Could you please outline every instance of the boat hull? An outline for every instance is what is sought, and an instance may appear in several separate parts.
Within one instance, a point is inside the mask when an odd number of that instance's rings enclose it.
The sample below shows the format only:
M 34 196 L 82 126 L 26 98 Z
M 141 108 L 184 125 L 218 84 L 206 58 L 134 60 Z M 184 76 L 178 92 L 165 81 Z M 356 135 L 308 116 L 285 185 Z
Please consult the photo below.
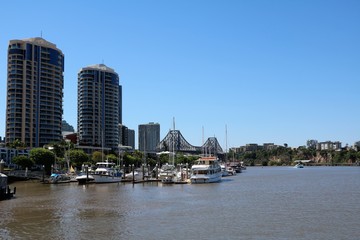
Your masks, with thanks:
M 79 184 L 85 184 L 94 182 L 94 177 L 91 175 L 83 175 L 76 177 L 76 179 Z
M 203 175 L 199 174 L 195 176 L 191 176 L 190 181 L 192 184 L 203 183 L 213 183 L 221 181 L 221 178 L 222 174 L 220 173 L 221 174 L 207 175 Z
M 304 165 L 300 164 L 297 164 L 293 167 L 296 168 L 304 168 Z
M 209 156 L 211 157 L 202 157 L 198 159 L 192 167 L 191 169 L 191 173 L 190 182 L 195 184 L 198 183 L 213 183 L 221 181 L 222 175 L 222 170 L 217 158 L 213 157 Z
M 94 179 L 94 183 L 100 184 L 103 183 L 114 183 L 121 182 L 122 178 L 120 175 L 119 177 L 117 176 L 99 175 L 93 174 L 95 175 L 92 175 Z
M 49 179 L 46 183 L 54 184 L 69 183 L 70 183 L 70 178 L 69 176 L 65 174 L 60 174 L 55 173 L 51 174 L 51 175 Z
M 166 177 L 165 176 L 162 180 L 161 178 L 161 182 L 164 184 L 171 184 L 175 183 L 174 178 L 170 176 Z

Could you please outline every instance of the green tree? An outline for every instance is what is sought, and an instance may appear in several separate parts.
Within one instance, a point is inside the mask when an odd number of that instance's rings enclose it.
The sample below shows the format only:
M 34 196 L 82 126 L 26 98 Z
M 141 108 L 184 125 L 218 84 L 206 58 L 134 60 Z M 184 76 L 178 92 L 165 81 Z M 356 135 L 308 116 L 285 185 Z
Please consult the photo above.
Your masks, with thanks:
M 12 160 L 12 162 L 16 164 L 22 168 L 23 169 L 27 168 L 31 168 L 35 163 L 33 160 L 28 157 L 24 155 L 17 155 L 19 156 L 15 156 Z
M 30 150 L 30 159 L 35 162 L 35 164 L 41 165 L 45 167 L 45 171 L 48 176 L 51 172 L 51 165 L 54 164 L 55 160 L 55 154 L 51 151 L 47 149 L 41 148 L 34 148 Z
M 78 168 L 81 168 L 82 165 L 85 164 L 90 161 L 89 156 L 82 150 L 77 149 L 73 149 L 68 152 L 68 153 L 71 160 L 71 163 Z
M 110 162 L 116 163 L 118 161 L 118 157 L 114 154 L 108 154 L 107 156 L 106 154 L 106 159 Z
M 106 156 L 105 155 L 105 154 L 99 151 L 94 151 L 92 154 L 92 155 L 91 159 L 93 163 L 100 162 L 104 160 Z
M 166 153 L 162 153 L 164 154 L 160 154 L 158 158 L 159 158 L 159 162 L 160 166 L 162 165 L 170 162 L 170 155 Z
M 123 161 L 124 165 L 127 166 L 134 165 L 136 167 L 140 167 L 143 162 L 143 153 L 137 150 L 131 153 L 127 152 L 124 154 Z
M 129 166 L 135 164 L 136 160 L 135 161 L 135 157 L 133 157 L 131 153 L 126 152 L 124 155 L 123 160 L 123 162 L 125 166 Z
M 13 149 L 21 149 L 26 148 L 26 144 L 22 142 L 18 139 L 15 139 L 14 141 L 8 144 L 8 148 L 9 147 Z
M 354 163 L 358 160 L 360 160 L 357 157 L 357 152 L 355 150 L 351 149 L 347 151 L 344 157 L 344 159 L 345 161 L 350 163 Z

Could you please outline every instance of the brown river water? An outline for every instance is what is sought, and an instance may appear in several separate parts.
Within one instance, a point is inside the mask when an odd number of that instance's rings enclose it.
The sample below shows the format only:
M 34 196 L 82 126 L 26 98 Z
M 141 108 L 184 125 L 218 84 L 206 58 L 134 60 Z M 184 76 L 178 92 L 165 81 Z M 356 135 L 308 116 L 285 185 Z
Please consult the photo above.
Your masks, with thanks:
M 127 183 L 80 185 L 73 183 L 52 185 L 29 181 L 25 182 L 15 182 L 10 186 L 18 188 L 15 199 L 0 201 L 0 239 L 172 239 L 327 239 L 360 239 L 360 167 L 306 167 L 302 169 L 296 169 L 289 167 L 249 167 L 243 173 L 224 178 L 220 183 L 206 184 L 164 185 L 157 183 L 132 184 Z

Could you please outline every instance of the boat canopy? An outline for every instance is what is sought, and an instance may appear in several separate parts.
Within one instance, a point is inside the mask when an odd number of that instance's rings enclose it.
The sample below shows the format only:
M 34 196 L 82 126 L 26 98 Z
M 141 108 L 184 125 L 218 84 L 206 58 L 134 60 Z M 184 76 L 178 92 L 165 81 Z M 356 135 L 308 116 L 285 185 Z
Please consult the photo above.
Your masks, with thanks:
M 298 163 L 309 163 L 314 161 L 311 160 L 296 160 L 293 162 Z

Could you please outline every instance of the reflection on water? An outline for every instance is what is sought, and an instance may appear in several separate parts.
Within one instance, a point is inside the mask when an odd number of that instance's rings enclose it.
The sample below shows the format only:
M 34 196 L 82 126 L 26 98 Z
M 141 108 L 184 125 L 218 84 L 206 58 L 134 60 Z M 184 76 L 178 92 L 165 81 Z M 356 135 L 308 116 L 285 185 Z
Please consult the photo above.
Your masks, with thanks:
M 16 199 L 0 202 L 0 239 L 141 239 L 310 239 L 360 239 L 359 221 L 360 167 L 310 167 L 302 169 L 296 169 L 285 167 L 253 167 L 236 176 L 225 178 L 221 183 L 193 185 L 164 185 L 160 183 L 132 184 L 128 183 L 79 186 L 75 183 L 54 185 L 48 185 L 35 182 L 18 182 L 12 185 L 18 188 Z

